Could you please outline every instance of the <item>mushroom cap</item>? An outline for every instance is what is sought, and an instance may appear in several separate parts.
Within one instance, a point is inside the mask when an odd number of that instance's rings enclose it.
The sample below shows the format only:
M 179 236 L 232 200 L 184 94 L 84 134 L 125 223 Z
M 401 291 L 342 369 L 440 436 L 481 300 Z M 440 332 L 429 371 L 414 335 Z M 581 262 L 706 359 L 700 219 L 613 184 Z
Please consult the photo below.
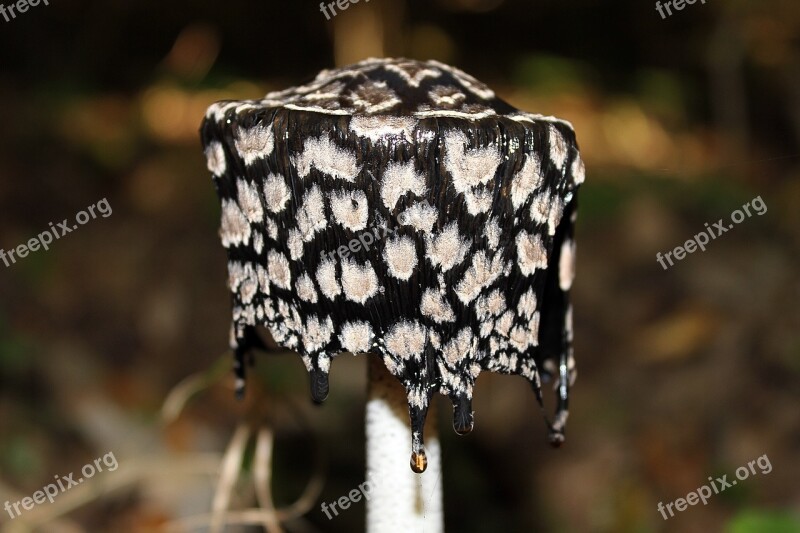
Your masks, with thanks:
M 435 117 L 477 118 L 499 115 L 517 116 L 519 111 L 498 98 L 491 89 L 471 76 L 457 69 L 433 60 L 424 62 L 404 59 L 379 59 L 371 58 L 345 68 L 321 71 L 309 84 L 269 93 L 263 99 L 240 102 L 221 102 L 210 107 L 208 112 L 219 117 L 232 108 L 243 110 L 246 106 L 279 108 L 345 116 L 379 116 L 420 118 Z
M 572 126 L 565 121 L 519 111 L 495 96 L 492 90 L 458 69 L 433 61 L 422 62 L 403 59 L 371 59 L 340 69 L 322 71 L 310 84 L 269 94 L 262 100 L 220 102 L 210 106 L 200 132 L 222 208 L 220 236 L 228 252 L 229 285 L 233 298 L 232 348 L 236 350 L 238 375 L 244 377 L 243 353 L 255 343 L 252 327 L 266 325 L 277 343 L 300 354 L 312 378 L 312 398 L 321 402 L 327 394 L 330 361 L 341 352 L 376 353 L 407 390 L 416 465 L 424 465 L 422 427 L 433 392 L 445 393 L 454 403 L 454 430 L 464 434 L 472 428 L 471 398 L 475 380 L 482 371 L 521 375 L 530 381 L 541 405 L 540 376 L 556 379 L 558 410 L 551 426 L 551 442 L 561 443 L 566 420 L 568 387 L 574 376 L 569 291 L 574 273 L 575 194 L 585 175 Z

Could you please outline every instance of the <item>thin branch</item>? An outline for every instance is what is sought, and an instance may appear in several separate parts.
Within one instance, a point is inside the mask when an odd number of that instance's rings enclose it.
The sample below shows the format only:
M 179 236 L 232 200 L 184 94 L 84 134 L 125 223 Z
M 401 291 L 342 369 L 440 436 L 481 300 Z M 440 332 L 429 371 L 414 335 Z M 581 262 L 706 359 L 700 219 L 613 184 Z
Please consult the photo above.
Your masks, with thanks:
M 271 471 L 272 455 L 274 439 L 272 431 L 267 427 L 263 427 L 259 430 L 256 442 L 254 469 L 254 478 L 256 495 L 260 508 L 267 512 L 264 525 L 269 533 L 283 533 L 283 531 L 278 520 L 277 520 L 271 492 Z
M 167 424 L 174 422 L 179 416 L 190 399 L 199 392 L 209 387 L 220 380 L 230 371 L 228 361 L 230 357 L 229 351 L 221 357 L 208 371 L 193 374 L 185 378 L 175 386 L 172 389 L 168 394 L 162 406 L 161 415 L 162 421 Z
M 283 521 L 300 517 L 309 512 L 316 503 L 322 491 L 324 484 L 324 476 L 318 468 L 301 495 L 296 501 L 287 507 L 281 508 L 276 513 L 279 519 Z
M 213 533 L 220 533 L 225 523 L 225 515 L 229 507 L 232 494 L 240 471 L 250 432 L 249 427 L 245 424 L 240 424 L 237 428 L 224 455 L 216 492 L 212 504 L 211 525 L 209 530 Z

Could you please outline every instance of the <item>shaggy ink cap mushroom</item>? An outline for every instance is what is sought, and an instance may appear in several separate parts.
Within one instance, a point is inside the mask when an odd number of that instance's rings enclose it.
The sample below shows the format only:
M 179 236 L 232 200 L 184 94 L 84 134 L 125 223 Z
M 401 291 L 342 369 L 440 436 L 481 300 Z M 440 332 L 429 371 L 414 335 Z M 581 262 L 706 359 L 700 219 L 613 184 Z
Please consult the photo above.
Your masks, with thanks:
M 220 235 L 228 256 L 229 285 L 233 299 L 232 345 L 239 393 L 244 390 L 245 354 L 259 343 L 254 326 L 265 326 L 279 345 L 298 352 L 311 376 L 311 397 L 318 403 L 327 397 L 330 361 L 343 352 L 375 354 L 406 389 L 412 432 L 412 468 L 419 473 L 425 469 L 423 426 L 433 393 L 448 395 L 454 405 L 453 428 L 461 435 L 473 429 L 472 393 L 476 377 L 484 371 L 521 375 L 529 381 L 541 406 L 540 377 L 555 380 L 557 407 L 548 437 L 555 446 L 563 442 L 569 388 L 575 375 L 569 293 L 574 275 L 576 192 L 585 175 L 572 126 L 563 120 L 522 112 L 496 97 L 492 90 L 464 72 L 438 62 L 397 59 L 369 59 L 345 68 L 322 71 L 312 82 L 255 100 L 218 102 L 209 108 L 200 132 L 222 210 Z

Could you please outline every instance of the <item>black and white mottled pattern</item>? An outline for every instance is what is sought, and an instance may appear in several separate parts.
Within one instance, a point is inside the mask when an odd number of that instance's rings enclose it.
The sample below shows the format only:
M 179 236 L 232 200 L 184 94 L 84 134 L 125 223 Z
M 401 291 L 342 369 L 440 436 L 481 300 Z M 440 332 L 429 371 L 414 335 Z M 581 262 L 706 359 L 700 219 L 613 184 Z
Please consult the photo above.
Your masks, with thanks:
M 449 395 L 454 405 L 454 428 L 461 434 L 473 428 L 471 401 L 475 379 L 484 371 L 521 375 L 530 381 L 541 404 L 540 377 L 555 379 L 558 406 L 549 437 L 555 445 L 563 440 L 569 386 L 575 375 L 569 291 L 574 277 L 576 192 L 585 175 L 570 123 L 516 110 L 471 76 L 436 61 L 370 59 L 344 69 L 322 71 L 310 84 L 267 95 L 263 100 L 216 103 L 209 108 L 201 132 L 208 164 L 221 201 L 221 239 L 228 252 L 229 285 L 233 296 L 232 347 L 235 351 L 238 386 L 243 389 L 245 351 L 260 344 L 254 326 L 266 326 L 278 344 L 298 352 L 311 375 L 313 399 L 320 402 L 327 396 L 330 361 L 342 352 L 376 353 L 407 390 L 415 454 L 423 454 L 423 425 L 433 393 Z M 372 242 L 342 255 L 333 252 L 360 236 Z

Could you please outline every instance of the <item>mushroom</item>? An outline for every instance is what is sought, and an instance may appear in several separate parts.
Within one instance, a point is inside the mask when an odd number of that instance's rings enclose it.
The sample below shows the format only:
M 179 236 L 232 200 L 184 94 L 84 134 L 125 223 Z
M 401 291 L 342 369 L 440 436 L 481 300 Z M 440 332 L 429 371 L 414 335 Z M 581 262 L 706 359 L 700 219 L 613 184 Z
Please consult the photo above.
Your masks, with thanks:
M 369 59 L 341 69 L 325 70 L 307 85 L 270 93 L 260 100 L 216 102 L 208 109 L 200 134 L 222 208 L 220 235 L 228 256 L 229 285 L 233 298 L 232 348 L 239 395 L 244 392 L 246 357 L 251 348 L 264 347 L 254 327 L 265 326 L 279 345 L 298 352 L 310 375 L 312 400 L 322 402 L 328 394 L 330 362 L 341 352 L 371 353 L 369 403 L 367 407 L 368 472 L 374 485 L 392 485 L 370 499 L 367 522 L 377 525 L 380 515 L 419 487 L 409 470 L 405 489 L 396 471 L 385 467 L 386 451 L 411 446 L 410 468 L 417 473 L 441 467 L 426 450 L 423 429 L 434 392 L 448 396 L 453 404 L 453 428 L 462 435 L 473 429 L 472 393 L 477 376 L 484 371 L 521 375 L 529 381 L 543 410 L 539 381 L 553 379 L 557 405 L 552 423 L 545 415 L 551 444 L 559 445 L 564 438 L 569 388 L 575 376 L 569 291 L 574 277 L 576 194 L 585 172 L 570 123 L 515 109 L 470 75 L 439 62 L 398 59 Z M 407 406 L 411 431 L 397 431 L 397 404 Z M 431 531 L 441 530 L 441 503 L 433 513 Z

